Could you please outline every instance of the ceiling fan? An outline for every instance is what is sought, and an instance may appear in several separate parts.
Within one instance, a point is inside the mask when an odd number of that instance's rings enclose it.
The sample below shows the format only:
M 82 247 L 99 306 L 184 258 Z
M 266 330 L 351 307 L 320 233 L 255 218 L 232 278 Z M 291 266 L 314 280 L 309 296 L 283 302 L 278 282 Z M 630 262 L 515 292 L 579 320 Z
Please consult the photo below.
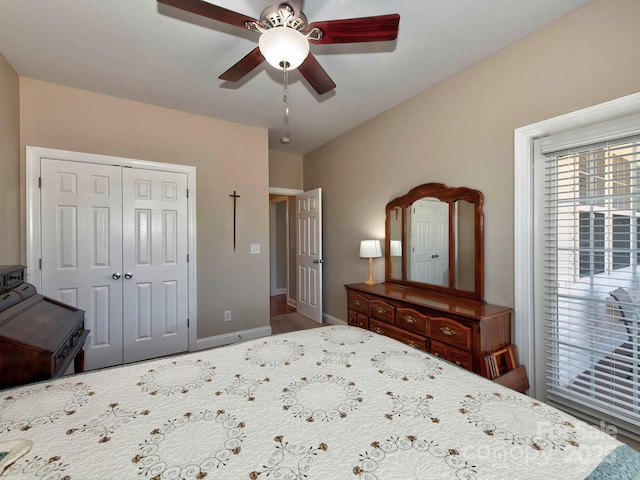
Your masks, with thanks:
M 233 82 L 241 79 L 259 65 L 266 59 L 274 67 L 285 71 L 297 68 L 303 76 L 319 95 L 325 94 L 337 86 L 309 50 L 309 42 L 316 44 L 327 44 L 390 41 L 397 38 L 400 15 L 394 14 L 348 19 L 333 20 L 309 23 L 301 8 L 301 0 L 276 0 L 262 12 L 259 20 L 244 15 L 201 0 L 156 0 L 161 3 L 238 27 L 260 33 L 259 45 L 229 69 L 219 76 L 220 79 Z

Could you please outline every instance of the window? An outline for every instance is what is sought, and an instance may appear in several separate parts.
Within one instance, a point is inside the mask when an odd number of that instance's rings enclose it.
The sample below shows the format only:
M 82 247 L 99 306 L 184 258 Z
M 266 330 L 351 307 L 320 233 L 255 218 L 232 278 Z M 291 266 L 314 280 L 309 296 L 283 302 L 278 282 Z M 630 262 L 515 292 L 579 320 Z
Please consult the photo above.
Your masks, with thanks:
M 640 135 L 554 150 L 549 139 L 544 139 L 547 143 L 544 161 L 544 213 L 543 284 L 545 357 L 545 384 L 547 400 L 616 424 L 628 432 L 640 433 L 640 252 Z

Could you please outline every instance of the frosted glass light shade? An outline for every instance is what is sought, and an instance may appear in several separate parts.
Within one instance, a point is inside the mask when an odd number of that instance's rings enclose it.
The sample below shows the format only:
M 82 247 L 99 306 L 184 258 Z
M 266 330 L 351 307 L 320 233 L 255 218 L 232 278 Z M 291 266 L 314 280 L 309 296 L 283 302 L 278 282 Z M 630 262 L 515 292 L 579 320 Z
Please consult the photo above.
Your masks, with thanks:
M 305 36 L 298 31 L 288 27 L 274 27 L 262 33 L 259 39 L 259 47 L 262 54 L 270 65 L 283 71 L 286 64 L 288 70 L 295 69 L 299 67 L 309 54 L 309 43 Z
M 362 240 L 360 246 L 360 252 L 359 256 L 362 258 L 376 258 L 382 256 L 381 251 L 381 246 L 379 240 Z

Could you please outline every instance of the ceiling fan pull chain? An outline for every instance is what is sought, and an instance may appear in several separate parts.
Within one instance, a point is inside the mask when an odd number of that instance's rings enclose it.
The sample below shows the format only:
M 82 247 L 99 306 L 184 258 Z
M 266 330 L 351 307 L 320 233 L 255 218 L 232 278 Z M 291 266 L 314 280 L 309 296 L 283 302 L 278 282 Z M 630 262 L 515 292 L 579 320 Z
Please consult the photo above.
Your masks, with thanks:
M 285 104 L 285 114 L 287 118 L 289 116 L 288 95 L 288 70 L 285 63 L 285 65 L 283 71 L 284 78 L 283 85 L 284 90 L 283 95 L 283 101 Z
M 285 105 L 285 115 L 284 119 L 285 135 L 280 139 L 281 143 L 285 144 L 289 144 L 291 141 L 289 130 L 289 116 L 288 93 L 288 70 L 286 62 L 283 66 L 283 74 L 284 78 L 283 83 L 283 101 Z

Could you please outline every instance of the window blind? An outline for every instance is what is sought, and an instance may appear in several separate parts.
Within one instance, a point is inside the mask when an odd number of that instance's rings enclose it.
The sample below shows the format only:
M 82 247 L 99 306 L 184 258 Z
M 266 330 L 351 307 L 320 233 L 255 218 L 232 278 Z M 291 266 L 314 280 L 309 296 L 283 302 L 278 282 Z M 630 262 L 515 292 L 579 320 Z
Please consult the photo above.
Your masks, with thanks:
M 548 153 L 545 162 L 544 266 L 545 374 L 547 400 L 613 424 L 626 431 L 640 435 L 640 167 L 640 134 Z

